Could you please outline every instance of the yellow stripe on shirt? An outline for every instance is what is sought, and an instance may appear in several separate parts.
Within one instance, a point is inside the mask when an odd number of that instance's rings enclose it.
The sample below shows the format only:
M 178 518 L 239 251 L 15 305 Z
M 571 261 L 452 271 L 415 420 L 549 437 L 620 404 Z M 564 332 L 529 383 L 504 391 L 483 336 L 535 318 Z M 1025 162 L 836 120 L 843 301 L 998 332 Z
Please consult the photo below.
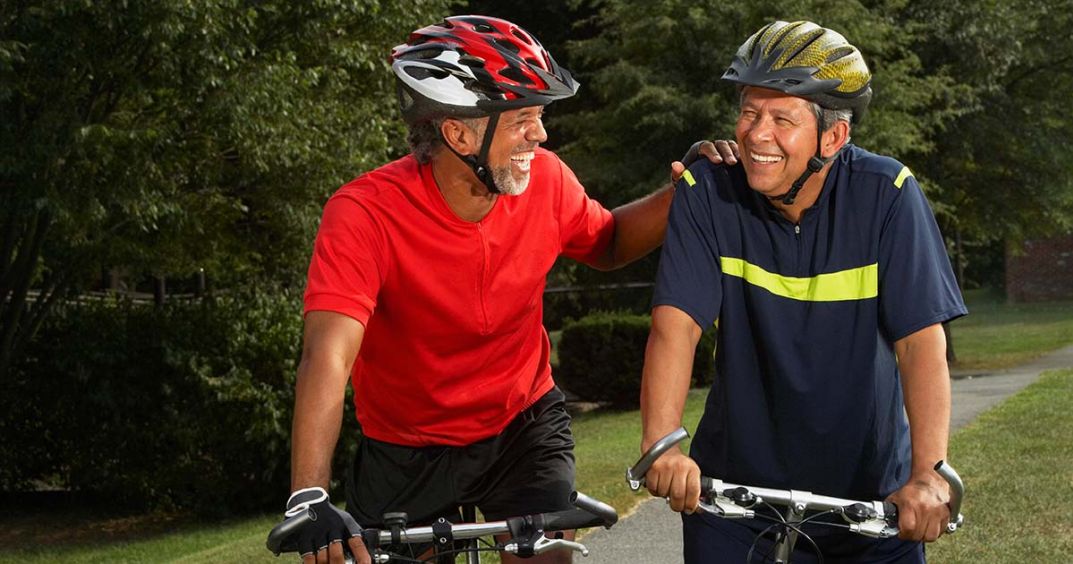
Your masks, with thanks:
M 791 277 L 769 272 L 758 266 L 747 262 L 740 258 L 720 257 L 721 267 L 724 274 L 741 278 L 750 284 L 760 287 L 778 296 L 801 301 L 820 302 L 859 300 L 873 298 L 878 295 L 878 263 L 860 267 L 808 277 Z

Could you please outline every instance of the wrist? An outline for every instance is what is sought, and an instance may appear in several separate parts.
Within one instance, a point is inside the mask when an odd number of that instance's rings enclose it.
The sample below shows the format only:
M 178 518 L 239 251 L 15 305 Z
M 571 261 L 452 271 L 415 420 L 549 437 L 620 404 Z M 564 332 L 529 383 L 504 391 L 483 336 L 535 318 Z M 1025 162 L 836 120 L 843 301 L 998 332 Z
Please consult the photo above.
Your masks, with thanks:
M 287 517 L 305 510 L 310 506 L 328 500 L 329 496 L 325 489 L 318 486 L 316 487 L 303 488 L 292 493 L 288 499 L 286 505 L 286 511 Z

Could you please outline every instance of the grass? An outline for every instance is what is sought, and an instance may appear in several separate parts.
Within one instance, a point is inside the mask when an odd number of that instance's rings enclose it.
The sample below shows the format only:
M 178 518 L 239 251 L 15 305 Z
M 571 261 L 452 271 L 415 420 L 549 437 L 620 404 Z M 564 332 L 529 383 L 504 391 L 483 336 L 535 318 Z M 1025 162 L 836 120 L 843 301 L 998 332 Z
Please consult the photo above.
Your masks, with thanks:
M 1069 504 L 1073 497 L 1073 401 L 1073 370 L 1045 373 L 1038 381 L 1004 403 L 985 413 L 954 436 L 950 446 L 950 455 L 966 484 L 966 498 L 962 513 L 966 515 L 966 526 L 955 535 L 928 546 L 929 560 L 946 563 L 1035 563 L 1073 561 L 1073 513 Z
M 1073 498 L 1073 402 L 1073 371 L 1050 374 L 1001 406 L 986 413 L 951 439 L 951 457 L 967 483 L 966 526 L 962 531 L 929 547 L 929 558 L 935 562 L 1053 562 L 1073 560 L 1073 518 L 1066 501 Z M 237 521 L 204 523 L 152 516 L 127 519 L 104 519 L 88 514 L 47 514 L 12 517 L 26 512 L 7 511 L 0 528 L 0 563 L 13 562 L 279 562 L 264 549 L 265 534 L 279 516 L 269 515 Z M 1073 342 L 1073 303 L 1009 305 L 984 293 L 967 293 L 971 315 L 955 322 L 953 329 L 961 370 L 994 370 L 1020 363 Z M 648 494 L 630 492 L 624 482 L 624 469 L 639 457 L 640 418 L 636 411 L 613 413 L 598 411 L 577 415 L 573 427 L 577 442 L 578 489 L 617 508 L 625 516 Z M 685 420 L 686 428 L 696 428 L 706 392 L 697 390 L 690 393 Z
M 982 291 L 970 291 L 965 294 L 970 314 L 953 322 L 951 328 L 958 361 L 954 368 L 960 371 L 979 371 L 1001 369 L 1024 363 L 1073 342 L 1073 302 L 1060 302 L 1021 304 L 1007 304 L 1002 297 Z

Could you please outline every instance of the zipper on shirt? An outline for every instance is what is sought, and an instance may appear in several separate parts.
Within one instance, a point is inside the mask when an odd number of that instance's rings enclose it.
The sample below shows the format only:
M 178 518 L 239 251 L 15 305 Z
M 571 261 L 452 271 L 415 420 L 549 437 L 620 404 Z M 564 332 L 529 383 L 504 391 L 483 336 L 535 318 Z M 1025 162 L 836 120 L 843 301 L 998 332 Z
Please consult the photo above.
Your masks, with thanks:
M 476 226 L 479 240 L 482 252 L 481 254 L 482 258 L 480 269 L 478 294 L 480 310 L 481 334 L 486 336 L 490 331 L 486 300 L 486 288 L 490 279 L 490 249 L 481 223 L 477 221 Z

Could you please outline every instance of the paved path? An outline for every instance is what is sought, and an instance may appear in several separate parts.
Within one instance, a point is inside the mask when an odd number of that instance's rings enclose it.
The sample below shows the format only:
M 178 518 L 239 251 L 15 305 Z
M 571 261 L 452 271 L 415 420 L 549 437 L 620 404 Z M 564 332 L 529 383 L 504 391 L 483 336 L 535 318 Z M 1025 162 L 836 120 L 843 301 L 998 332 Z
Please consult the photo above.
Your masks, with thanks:
M 681 562 L 681 523 L 678 515 L 670 510 L 662 499 L 651 498 L 642 502 L 632 514 L 622 519 L 610 530 L 599 530 L 584 537 L 583 542 L 591 551 L 587 558 L 574 558 L 580 564 L 619 564 L 625 562 L 638 562 L 646 564 L 677 564 Z M 1036 380 L 1043 371 L 1064 368 L 1073 368 L 1073 346 L 1068 346 L 1026 365 L 1003 371 L 983 374 L 954 373 L 952 384 L 953 395 L 951 425 L 952 430 L 962 427 L 982 412 L 1000 402 Z

